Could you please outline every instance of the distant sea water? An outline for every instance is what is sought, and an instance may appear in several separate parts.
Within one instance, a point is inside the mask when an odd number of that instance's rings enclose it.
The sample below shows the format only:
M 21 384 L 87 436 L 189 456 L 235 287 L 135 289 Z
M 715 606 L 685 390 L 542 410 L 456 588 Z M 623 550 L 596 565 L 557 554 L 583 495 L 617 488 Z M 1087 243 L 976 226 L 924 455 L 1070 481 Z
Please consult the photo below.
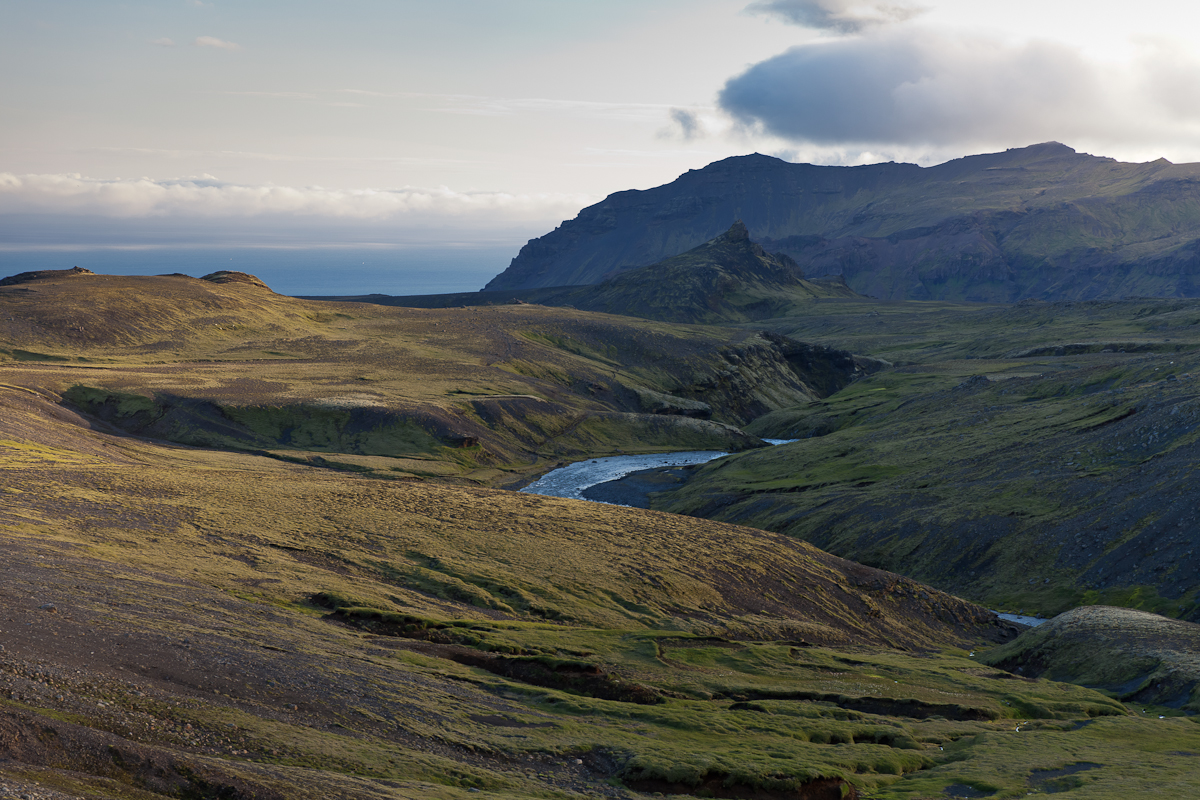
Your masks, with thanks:
M 147 275 L 181 273 L 199 277 L 220 270 L 235 270 L 255 274 L 276 292 L 287 295 L 356 295 L 376 293 L 391 295 L 419 295 L 477 291 L 508 266 L 520 246 L 479 245 L 461 246 L 436 246 L 275 248 L 269 247 L 210 248 L 196 247 L 107 248 L 85 249 L 0 249 L 0 278 L 33 270 L 68 269 L 77 266 L 99 273 L 121 275 Z

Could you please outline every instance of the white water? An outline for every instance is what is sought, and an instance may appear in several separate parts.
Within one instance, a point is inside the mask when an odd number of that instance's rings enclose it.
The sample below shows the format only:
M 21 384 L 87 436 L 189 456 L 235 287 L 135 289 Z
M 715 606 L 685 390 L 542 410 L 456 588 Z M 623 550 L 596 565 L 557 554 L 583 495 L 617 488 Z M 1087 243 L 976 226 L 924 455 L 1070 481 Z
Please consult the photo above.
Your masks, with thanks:
M 1031 627 L 1035 627 L 1048 621 L 1044 618 L 1024 616 L 997 612 L 997 615 L 1002 619 Z
M 582 491 L 598 484 L 618 479 L 637 471 L 674 466 L 698 465 L 729 454 L 723 451 L 688 451 L 682 452 L 608 457 L 579 462 L 551 471 L 535 482 L 521 489 L 521 492 L 565 498 L 582 499 Z M 763 439 L 771 445 L 784 444 L 795 440 Z

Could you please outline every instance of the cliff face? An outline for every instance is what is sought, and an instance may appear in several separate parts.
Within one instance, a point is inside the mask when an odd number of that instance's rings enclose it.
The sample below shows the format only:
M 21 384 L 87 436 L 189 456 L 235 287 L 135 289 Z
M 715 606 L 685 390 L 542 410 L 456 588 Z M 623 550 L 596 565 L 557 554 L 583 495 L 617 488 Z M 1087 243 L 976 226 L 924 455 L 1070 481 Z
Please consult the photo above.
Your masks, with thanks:
M 1174 165 L 1164 160 L 1138 165 L 1082 154 L 1055 142 L 992 154 L 972 156 L 933 167 L 891 163 L 854 167 L 827 167 L 790 163 L 759 154 L 725 159 L 651 190 L 617 192 L 546 235 L 528 242 L 506 271 L 488 283 L 487 290 L 512 290 L 594 283 L 684 252 L 724 232 L 734 219 L 745 220 L 750 236 L 768 250 L 792 257 L 807 277 L 839 275 L 857 292 L 884 298 L 1014 301 L 1026 298 L 1083 299 L 1137 295 L 1200 296 L 1200 164 Z

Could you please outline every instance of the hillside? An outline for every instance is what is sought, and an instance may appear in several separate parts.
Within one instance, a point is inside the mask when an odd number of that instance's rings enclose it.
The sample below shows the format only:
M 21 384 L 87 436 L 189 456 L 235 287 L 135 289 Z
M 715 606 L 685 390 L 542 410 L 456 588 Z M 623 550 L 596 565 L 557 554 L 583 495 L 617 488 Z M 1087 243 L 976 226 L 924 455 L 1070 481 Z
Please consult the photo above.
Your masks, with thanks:
M 443 308 L 505 304 L 516 302 L 570 308 L 679 323 L 732 324 L 792 315 L 817 299 L 856 297 L 855 293 L 839 280 L 806 281 L 795 263 L 785 255 L 772 254 L 750 239 L 746 226 L 739 221 L 724 233 L 684 253 L 647 266 L 620 272 L 594 285 L 556 287 L 508 292 L 486 292 L 404 297 L 373 295 L 350 297 L 315 297 L 306 299 L 361 302 L 404 307 Z
M 792 257 L 807 278 L 840 275 L 853 291 L 885 299 L 933 299 L 1011 302 L 1026 298 L 1067 299 L 1200 295 L 1196 254 L 1200 237 L 1200 165 L 1159 162 L 1133 164 L 1082 154 L 1056 142 L 966 158 L 931 167 L 891 163 L 852 167 L 829 167 L 789 163 L 760 154 L 725 159 L 650 190 L 617 192 L 542 237 L 529 241 L 507 269 L 486 286 L 488 292 L 596 283 L 621 272 L 683 253 L 721 234 L 734 219 L 745 220 L 751 237 L 767 250 Z
M 991 651 L 983 661 L 1029 677 L 1043 676 L 1103 688 L 1129 704 L 1144 703 L 1186 709 L 1190 714 L 1200 710 L 1193 691 L 1200 677 L 1200 625 L 1122 608 L 1090 606 L 1066 612 L 1022 636 L 1019 640 Z
M 684 253 L 647 266 L 623 272 L 594 286 L 576 288 L 553 305 L 568 304 L 580 309 L 675 322 L 718 324 L 750 321 L 782 316 L 816 297 L 854 296 L 847 287 L 805 281 L 798 267 L 786 256 L 770 254 L 751 240 L 744 224 L 737 222 L 728 231 Z
M 767 321 L 772 331 L 681 325 L 526 304 L 474 308 L 414 309 L 284 298 L 245 273 L 136 278 L 56 271 L 13 277 L 0 290 L 0 596 L 9 612 L 0 625 L 0 791 L 37 800 L 191 798 L 642 798 L 656 793 L 780 800 L 1021 795 L 1086 786 L 1092 798 L 1200 791 L 1191 753 L 1200 752 L 1200 730 L 1176 695 L 1089 688 L 1052 679 L 1087 679 L 1060 650 L 962 598 L 901 574 L 827 554 L 737 505 L 743 480 L 762 481 L 778 463 L 797 481 L 797 444 L 771 448 L 749 473 L 738 454 L 706 498 L 761 528 L 501 491 L 566 460 L 608 452 L 717 446 L 760 449 L 754 435 L 834 418 L 889 428 L 824 455 L 820 468 L 857 492 L 896 469 L 857 474 L 858 449 L 893 437 L 936 409 L 965 411 L 978 381 L 950 395 L 922 381 L 961 380 L 962 363 L 1058 376 L 1021 401 L 1025 427 L 1052 444 L 1077 421 L 1120 424 L 1124 406 L 1095 406 L 1088 357 L 1122 361 L 1131 401 L 1187 382 L 1154 380 L 1145 353 L 1187 354 L 1193 307 L 1147 302 L 1135 308 L 881 304 L 853 296 L 802 303 L 803 315 Z M 1175 497 L 1191 414 L 1175 400 L 1153 407 L 1153 434 L 1139 434 L 1167 483 L 1131 482 L 1143 509 Z M 1185 667 L 1192 629 L 1117 616 L 1116 626 L 1154 633 L 1112 671 Z M 923 422 L 891 450 L 926 460 L 960 510 L 980 498 Z M 1139 568 L 1152 582 L 1116 599 L 1182 614 L 1163 600 L 1186 571 L 1162 575 L 1152 559 Z M 757 484 L 756 502 L 794 499 L 785 486 Z M 1022 669 L 1041 659 L 1055 672 L 1035 679 L 988 665 Z M 1113 635 L 1109 628 L 1079 628 L 1084 649 Z M 983 586 L 1011 578 L 1008 561 L 996 559 Z M 897 565 L 920 572 L 933 562 L 911 551 Z M 897 403 L 876 409 L 880 385 L 897 387 Z M 1089 601 L 1049 583 L 1055 602 Z M 908 518 L 901 495 L 881 520 Z M 846 507 L 808 486 L 832 514 Z M 850 352 L 890 353 L 899 367 Z M 996 597 L 964 583 L 963 595 Z M 992 358 L 947 363 L 952 354 Z M 683 487 L 693 499 L 706 477 Z
M 0 550 L 0 595 L 8 612 L 0 633 L 0 789 L 41 799 L 267 798 L 642 798 L 654 793 L 795 799 L 890 798 L 1057 787 L 1064 767 L 1086 761 L 1092 796 L 1115 799 L 1132 790 L 1192 793 L 1198 786 L 1189 752 L 1200 751 L 1200 727 L 1182 717 L 1135 717 L 1104 693 L 1048 680 L 1023 680 L 978 662 L 977 650 L 1005 641 L 1014 631 L 983 609 L 892 573 L 852 564 L 787 537 L 726 524 L 437 482 L 388 481 L 244 452 L 179 446 L 129 435 L 62 403 L 46 383 L 68 379 L 94 348 L 29 372 L 29 362 L 7 361 L 0 393 Z M 283 324 L 282 310 L 299 308 L 251 286 L 253 314 L 233 314 L 234 297 L 189 284 L 191 296 L 223 297 L 226 311 L 246 325 Z M 125 284 L 127 306 L 154 306 L 154 283 Z M 140 366 L 145 383 L 180 378 L 167 362 Z M 178 340 L 200 352 L 215 345 L 199 325 Z M 187 323 L 178 308 L 168 324 Z
M 561 461 L 608 453 L 701 449 L 737 450 L 762 444 L 738 428 L 766 411 L 829 393 L 863 373 L 848 354 L 739 330 L 679 326 L 530 305 L 425 310 L 308 302 L 275 294 L 250 275 L 220 272 L 201 280 L 184 276 L 124 277 L 64 271 L 15 279 L 0 289 L 0 362 L 8 381 L 59 396 L 124 431 L 189 445 L 247 450 L 290 460 L 399 479 L 453 478 L 477 485 L 512 485 Z
M 0 392 L 0 596 L 8 612 L 0 627 L 0 790 L 45 800 L 189 798 L 642 798 L 654 793 L 806 800 L 1023 794 L 1084 780 L 1094 798 L 1200 790 L 1190 753 L 1200 751 L 1200 726 L 1174 712 L 1136 716 L 1103 692 L 1045 679 L 1026 680 L 979 662 L 984 650 L 1011 639 L 1015 630 L 985 609 L 893 573 L 844 561 L 787 536 L 720 523 L 471 486 L 460 473 L 388 480 L 382 467 L 356 474 L 298 454 L 317 427 L 277 435 L 275 452 L 181 445 L 126 433 L 85 408 L 124 423 L 160 413 L 169 397 L 212 398 L 228 426 L 267 435 L 271 410 L 347 397 L 346 386 L 362 384 L 380 403 L 435 402 L 446 382 L 468 389 L 513 373 L 479 372 L 478 354 L 499 341 L 505 355 L 543 370 L 579 368 L 557 345 L 522 345 L 517 331 L 611 325 L 610 336 L 634 335 L 606 317 L 513 306 L 454 336 L 435 332 L 449 317 L 367 306 L 318 306 L 280 297 L 238 275 L 215 281 L 51 275 L 0 288 L 7 334 Z M 690 342 L 696 370 L 738 337 L 641 323 L 660 346 Z M 90 382 L 67 402 L 54 387 L 77 385 L 82 375 Z M 519 387 L 546 392 L 550 382 L 525 376 Z M 513 432 L 502 419 L 489 428 L 501 443 Z M 617 370 L 653 375 L 637 360 Z
M 824 399 L 764 415 L 747 427 L 758 435 L 803 440 L 759 453 L 733 456 L 704 466 L 684 487 L 656 497 L 654 507 L 786 532 L 847 558 L 901 572 L 994 607 L 1052 615 L 1076 605 L 1104 602 L 1200 621 L 1194 474 L 1200 425 L 1195 381 L 1200 373 L 1199 302 L 1143 299 L 1139 301 L 982 306 L 851 301 L 822 303 L 805 317 L 774 321 L 776 331 L 887 358 L 896 364 Z

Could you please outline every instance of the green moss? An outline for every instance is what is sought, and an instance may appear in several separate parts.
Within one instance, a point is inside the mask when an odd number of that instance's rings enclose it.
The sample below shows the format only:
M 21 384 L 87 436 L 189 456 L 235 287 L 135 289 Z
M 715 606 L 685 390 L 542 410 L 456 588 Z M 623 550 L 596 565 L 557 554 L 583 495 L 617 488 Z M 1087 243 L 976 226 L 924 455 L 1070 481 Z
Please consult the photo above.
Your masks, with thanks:
M 108 409 L 117 417 L 129 419 L 142 415 L 159 416 L 163 409 L 151 398 L 138 394 L 113 391 L 80 385 L 74 385 L 62 394 L 64 399 L 88 411 L 95 413 Z

